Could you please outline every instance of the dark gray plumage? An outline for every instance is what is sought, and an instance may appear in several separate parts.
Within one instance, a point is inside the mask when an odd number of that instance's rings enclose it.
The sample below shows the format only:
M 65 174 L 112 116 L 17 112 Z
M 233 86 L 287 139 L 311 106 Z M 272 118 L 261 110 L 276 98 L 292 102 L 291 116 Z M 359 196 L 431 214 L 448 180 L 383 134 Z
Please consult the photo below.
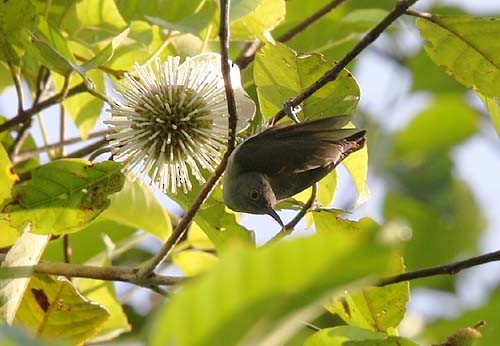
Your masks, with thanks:
M 224 200 L 227 206 L 236 211 L 257 214 L 269 214 L 283 227 L 283 223 L 274 209 L 275 204 L 279 201 L 290 197 L 314 184 L 330 172 L 349 154 L 363 148 L 365 141 L 365 131 L 357 129 L 341 129 L 353 118 L 350 116 L 335 116 L 288 126 L 275 126 L 245 140 L 230 156 L 225 173 L 223 187 Z

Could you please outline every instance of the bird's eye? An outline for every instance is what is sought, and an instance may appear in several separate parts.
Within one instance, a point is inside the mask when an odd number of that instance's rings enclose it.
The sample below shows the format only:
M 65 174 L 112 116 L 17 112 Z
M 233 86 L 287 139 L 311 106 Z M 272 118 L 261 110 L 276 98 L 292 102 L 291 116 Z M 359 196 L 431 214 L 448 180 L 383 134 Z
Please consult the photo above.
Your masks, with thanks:
M 251 200 L 257 200 L 259 198 L 259 194 L 260 195 L 258 190 L 252 189 L 250 192 L 249 196 Z

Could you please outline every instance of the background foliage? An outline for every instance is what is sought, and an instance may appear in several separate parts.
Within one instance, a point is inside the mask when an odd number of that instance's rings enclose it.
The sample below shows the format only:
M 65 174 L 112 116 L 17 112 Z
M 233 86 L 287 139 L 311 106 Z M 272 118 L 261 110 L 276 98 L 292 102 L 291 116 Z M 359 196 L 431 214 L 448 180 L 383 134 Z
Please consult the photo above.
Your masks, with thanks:
M 390 111 L 364 107 L 365 92 L 355 78 L 364 57 L 354 59 L 338 78 L 304 101 L 299 118 L 305 120 L 340 114 L 356 114 L 355 124 L 368 130 L 368 147 L 348 157 L 339 173 L 334 172 L 320 181 L 316 203 L 296 228 L 310 235 L 262 246 L 277 230 L 271 219 L 264 216 L 249 222 L 224 207 L 220 185 L 198 211 L 186 235 L 158 271 L 191 278 L 160 291 L 168 297 L 134 285 L 105 280 L 32 273 L 31 269 L 39 260 L 106 267 L 136 267 L 144 263 L 171 234 L 183 209 L 189 208 L 202 186 L 196 186 L 188 195 L 153 194 L 148 186 L 129 181 L 120 171 L 120 165 L 101 155 L 89 161 L 89 154 L 105 144 L 103 125 L 106 95 L 113 96 L 112 86 L 137 62 L 141 64 L 156 56 L 192 56 L 208 50 L 218 52 L 219 7 L 216 1 L 58 0 L 8 0 L 0 2 L 0 91 L 4 96 L 0 111 L 0 299 L 0 340 L 11 345 L 69 345 L 90 342 L 132 342 L 160 345 L 420 345 L 472 340 L 478 332 L 470 327 L 485 319 L 480 345 L 497 345 L 500 338 L 497 289 L 494 284 L 474 309 L 457 309 L 453 315 L 434 307 L 438 320 L 426 319 L 407 307 L 412 293 L 425 289 L 448 295 L 456 295 L 459 276 L 440 276 L 375 288 L 375 278 L 442 264 L 479 254 L 486 225 L 485 210 L 478 203 L 470 185 L 457 174 L 456 152 L 471 138 L 484 137 L 498 149 L 498 139 L 491 135 L 500 130 L 500 18 L 474 16 L 457 7 L 429 6 L 430 15 L 410 11 L 391 25 L 379 41 L 364 51 L 396 67 L 397 72 L 410 76 L 411 86 L 395 99 L 386 96 L 386 108 L 412 108 L 403 124 L 396 127 Z M 258 112 L 245 136 L 257 131 L 282 108 L 283 102 L 298 95 L 342 59 L 358 41 L 395 7 L 397 1 L 332 1 L 338 6 L 293 37 L 286 37 L 290 30 L 324 6 L 328 1 L 241 0 L 231 2 L 230 30 L 231 36 L 230 55 L 242 68 L 243 85 L 258 105 Z M 368 175 L 385 188 L 373 190 L 372 197 L 380 202 L 377 220 L 367 217 L 365 208 L 352 215 L 347 212 L 369 200 Z M 284 215 L 294 215 L 310 196 L 309 190 L 280 205 Z M 264 42 L 248 65 L 240 54 L 255 39 Z M 414 95 L 426 95 L 418 105 L 405 106 Z M 375 70 L 369 83 L 378 86 Z M 472 283 L 459 286 L 468 293 Z

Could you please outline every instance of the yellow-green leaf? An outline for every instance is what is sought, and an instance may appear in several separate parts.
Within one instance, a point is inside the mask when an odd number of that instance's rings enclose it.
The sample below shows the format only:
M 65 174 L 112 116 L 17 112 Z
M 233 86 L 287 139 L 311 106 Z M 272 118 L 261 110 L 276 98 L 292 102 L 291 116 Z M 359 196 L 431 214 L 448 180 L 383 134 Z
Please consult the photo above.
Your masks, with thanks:
M 108 195 L 118 191 L 122 188 L 124 177 L 120 171 L 120 164 L 109 161 L 93 164 L 88 161 L 80 159 L 61 159 L 42 166 L 33 171 L 31 179 L 14 186 L 11 200 L 7 200 L 1 208 L 0 219 L 7 220 L 12 227 L 22 229 L 27 223 L 31 223 L 33 233 L 44 234 L 61 234 L 74 232 L 85 226 L 105 209 L 109 204 Z
M 334 62 L 326 61 L 321 54 L 310 54 L 298 55 L 284 44 L 276 43 L 275 45 L 267 44 L 256 54 L 254 69 L 254 76 L 258 94 L 261 112 L 265 119 L 268 119 L 281 109 L 284 102 L 298 95 L 334 66 Z M 330 82 L 305 101 L 302 106 L 302 112 L 297 115 L 302 120 L 312 119 L 343 114 L 354 114 L 359 98 L 360 93 L 358 85 L 350 72 L 344 70 L 335 81 Z
M 172 231 L 172 226 L 170 218 L 168 214 L 149 187 L 145 184 L 140 184 L 139 181 L 133 181 L 126 179 L 122 190 L 116 194 L 110 196 L 110 204 L 109 208 L 105 210 L 101 216 L 104 219 L 112 220 L 122 224 L 144 230 L 153 234 L 162 240 L 167 239 Z M 140 213 L 136 212 L 141 209 Z
M 160 310 L 156 323 L 152 330 L 150 345 L 216 345 L 220 346 L 245 344 L 250 345 L 261 345 L 266 337 L 278 337 L 273 331 L 280 331 L 279 340 L 283 341 L 283 330 L 293 331 L 298 326 L 294 318 L 300 315 L 302 319 L 308 320 L 323 310 L 318 303 L 327 293 L 346 288 L 355 280 L 377 273 L 385 267 L 388 256 L 387 248 L 375 242 L 374 232 L 356 235 L 356 241 L 340 243 L 334 233 L 317 235 L 312 237 L 294 239 L 262 248 L 245 248 L 226 254 L 215 267 L 197 280 L 189 283 Z M 308 314 L 302 315 L 306 309 Z
M 48 242 L 50 236 L 42 235 L 36 235 L 29 232 L 30 228 L 29 225 L 24 232 L 8 252 L 4 261 L 2 261 L 0 268 L 0 321 L 5 321 L 10 325 L 13 321 L 22 298 L 25 292 L 32 271 L 30 267 L 38 262 L 40 257 Z M 23 267 L 21 268 L 11 268 L 13 267 Z
M 500 36 L 500 18 L 481 18 L 465 16 L 443 16 L 433 15 L 428 19 L 416 19 L 422 35 L 427 41 L 425 49 L 432 60 L 437 64 L 445 67 L 447 72 L 459 82 L 468 87 L 473 88 L 484 95 L 489 97 L 500 96 L 500 41 L 492 38 Z
M 21 325 L 42 338 L 70 341 L 74 344 L 81 344 L 95 335 L 110 316 L 109 312 L 103 307 L 83 297 L 67 279 L 63 278 L 54 279 L 47 275 L 36 274 L 32 276 L 16 316 L 14 323 Z

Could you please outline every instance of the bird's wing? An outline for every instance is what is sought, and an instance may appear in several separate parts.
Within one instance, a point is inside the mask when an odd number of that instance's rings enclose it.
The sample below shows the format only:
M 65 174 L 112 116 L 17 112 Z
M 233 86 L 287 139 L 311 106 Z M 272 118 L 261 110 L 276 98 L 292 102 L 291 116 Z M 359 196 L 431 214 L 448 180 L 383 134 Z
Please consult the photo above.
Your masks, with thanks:
M 363 138 L 364 131 L 357 129 L 339 129 L 351 120 L 351 116 L 336 116 L 284 127 L 272 127 L 250 138 L 240 145 L 235 154 L 235 159 L 239 164 L 239 170 L 243 172 L 256 171 L 272 176 L 287 172 L 301 172 L 337 164 L 341 161 L 346 150 L 345 146 L 351 137 Z

